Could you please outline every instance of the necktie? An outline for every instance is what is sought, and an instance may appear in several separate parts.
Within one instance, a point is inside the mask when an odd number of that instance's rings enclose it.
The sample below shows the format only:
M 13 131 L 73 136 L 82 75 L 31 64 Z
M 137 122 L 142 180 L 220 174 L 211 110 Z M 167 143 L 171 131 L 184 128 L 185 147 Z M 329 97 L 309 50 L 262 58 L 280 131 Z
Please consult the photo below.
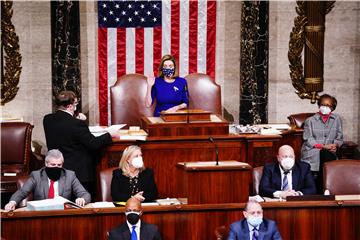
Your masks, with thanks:
M 282 191 L 285 191 L 289 189 L 288 181 L 287 176 L 288 173 L 286 173 L 284 172 L 283 182 L 282 187 Z
M 257 228 L 253 228 L 252 240 L 258 240 L 259 233 Z
M 54 198 L 55 193 L 54 192 L 54 181 L 52 180 L 50 180 L 50 184 L 48 193 L 48 197 L 49 199 Z
M 136 226 L 132 226 L 131 240 L 137 240 L 137 234 L 135 230 Z

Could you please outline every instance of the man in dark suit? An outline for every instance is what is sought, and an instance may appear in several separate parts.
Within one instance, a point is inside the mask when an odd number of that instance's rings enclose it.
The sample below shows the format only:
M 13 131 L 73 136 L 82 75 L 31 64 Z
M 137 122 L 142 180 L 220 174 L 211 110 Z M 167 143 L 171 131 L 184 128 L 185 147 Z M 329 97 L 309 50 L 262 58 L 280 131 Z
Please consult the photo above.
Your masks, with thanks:
M 141 204 L 139 200 L 135 198 L 130 198 L 126 203 L 125 208 L 126 222 L 115 228 L 110 231 L 108 238 L 110 240 L 161 240 L 161 236 L 158 230 L 157 226 L 150 224 L 140 220 L 141 214 L 142 216 L 142 211 Z
M 12 196 L 8 204 L 5 206 L 5 210 L 14 210 L 17 205 L 31 193 L 33 193 L 33 200 L 41 200 L 61 196 L 70 200 L 73 193 L 77 198 L 75 201 L 78 205 L 83 206 L 91 200 L 90 194 L 84 188 L 76 177 L 74 172 L 62 168 L 64 160 L 62 153 L 58 149 L 53 149 L 48 152 L 45 159 L 45 167 L 31 173 L 29 178 L 21 189 L 17 190 Z
M 117 137 L 119 136 L 117 132 L 104 134 L 98 137 L 92 135 L 85 121 L 75 118 L 74 115 L 78 102 L 74 92 L 68 91 L 62 91 L 56 98 L 56 104 L 58 105 L 58 109 L 55 113 L 46 115 L 44 118 L 43 122 L 46 140 L 48 149 L 58 149 L 64 154 L 64 167 L 75 172 L 82 185 L 93 195 L 94 191 L 95 181 L 94 177 L 95 173 L 95 162 L 94 155 L 96 155 L 96 150 L 112 142 L 112 136 Z
M 296 196 L 306 194 L 316 194 L 316 188 L 312 173 L 311 172 L 309 164 L 301 161 L 295 161 L 295 156 L 294 151 L 292 147 L 288 145 L 284 145 L 279 148 L 277 157 L 278 163 L 272 163 L 264 165 L 263 174 L 260 182 L 259 191 L 260 195 L 264 197 L 286 198 L 288 196 Z
M 281 240 L 281 236 L 274 221 L 263 218 L 263 211 L 261 206 L 258 202 L 254 201 L 249 201 L 246 205 L 243 214 L 245 218 L 239 221 L 235 222 L 230 225 L 230 230 L 228 240 Z

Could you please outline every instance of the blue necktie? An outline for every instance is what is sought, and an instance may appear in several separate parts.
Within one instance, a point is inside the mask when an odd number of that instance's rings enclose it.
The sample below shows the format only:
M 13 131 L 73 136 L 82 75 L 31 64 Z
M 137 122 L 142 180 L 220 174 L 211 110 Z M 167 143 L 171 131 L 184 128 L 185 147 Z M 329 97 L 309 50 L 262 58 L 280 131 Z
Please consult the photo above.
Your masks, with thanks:
M 132 226 L 131 240 L 137 240 L 137 234 L 135 230 L 136 226 Z
M 252 240 L 258 240 L 259 233 L 257 228 L 253 228 Z
M 282 187 L 282 191 L 285 191 L 289 189 L 288 181 L 287 176 L 288 173 L 284 173 L 283 182 Z

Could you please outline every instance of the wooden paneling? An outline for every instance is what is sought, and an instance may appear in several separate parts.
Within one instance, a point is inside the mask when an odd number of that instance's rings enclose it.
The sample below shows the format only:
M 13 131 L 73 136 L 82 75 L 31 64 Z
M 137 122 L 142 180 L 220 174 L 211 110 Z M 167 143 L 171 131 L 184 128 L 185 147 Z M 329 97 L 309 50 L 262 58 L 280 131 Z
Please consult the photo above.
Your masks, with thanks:
M 105 149 L 103 153 L 102 158 L 97 167 L 98 172 L 103 169 L 117 166 L 123 151 L 127 146 L 134 144 L 139 145 L 142 149 L 145 166 L 153 169 L 155 174 L 155 179 L 159 192 L 159 197 L 163 198 L 170 197 L 184 197 L 182 193 L 177 190 L 177 181 L 183 181 L 176 178 L 176 164 L 180 162 L 215 161 L 216 157 L 215 150 L 215 144 L 219 150 L 219 161 L 234 160 L 248 163 L 253 167 L 262 166 L 266 163 L 276 161 L 277 150 L 280 145 L 285 144 L 289 144 L 295 147 L 300 148 L 300 144 L 295 144 L 300 136 L 296 132 L 291 130 L 281 135 L 261 135 L 253 134 L 235 135 L 233 134 L 213 136 L 214 143 L 211 143 L 208 136 L 188 136 L 166 137 L 148 137 L 146 141 L 116 141 Z M 229 192 L 231 189 L 231 185 L 229 185 Z M 299 153 L 300 149 L 295 149 Z
M 315 239 L 319 240 L 359 239 L 360 233 L 360 201 L 321 201 L 319 202 L 289 202 L 263 203 L 264 217 L 275 220 L 283 239 Z M 5 239 L 34 239 L 38 240 L 45 239 L 105 239 L 106 232 L 124 221 L 124 208 L 111 208 L 107 209 L 88 209 L 56 211 L 1 213 L 2 220 L 1 236 Z M 215 239 L 214 231 L 217 226 L 225 225 L 227 229 L 231 223 L 242 218 L 243 203 L 237 204 L 216 204 L 144 207 L 143 220 L 149 223 L 156 224 L 159 228 L 163 238 L 167 240 L 208 240 Z
M 188 198 L 188 203 L 191 204 L 224 203 L 229 203 L 244 202 L 248 199 L 249 193 L 249 187 L 251 175 L 251 168 L 248 164 L 246 167 L 229 167 L 223 166 L 202 167 L 198 169 L 177 164 L 177 179 L 182 179 L 178 183 L 177 190 L 183 193 L 183 196 Z

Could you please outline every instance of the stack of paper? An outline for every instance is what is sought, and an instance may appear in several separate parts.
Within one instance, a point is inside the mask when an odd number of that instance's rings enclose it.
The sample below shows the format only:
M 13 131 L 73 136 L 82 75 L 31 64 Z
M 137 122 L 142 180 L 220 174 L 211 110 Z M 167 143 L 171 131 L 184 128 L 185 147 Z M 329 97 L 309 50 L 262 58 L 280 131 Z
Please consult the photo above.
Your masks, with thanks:
M 89 129 L 91 133 L 95 136 L 100 136 L 108 132 L 118 131 L 119 130 L 125 126 L 127 125 L 125 124 L 118 124 L 116 125 L 112 125 L 108 127 L 96 126 L 89 126 Z
M 77 208 L 81 208 L 81 207 L 73 202 L 72 202 L 67 199 L 60 196 L 58 196 L 52 199 L 48 199 L 35 201 L 28 201 L 27 204 L 27 209 L 30 210 L 63 210 L 66 208 L 71 208 L 69 207 Z

